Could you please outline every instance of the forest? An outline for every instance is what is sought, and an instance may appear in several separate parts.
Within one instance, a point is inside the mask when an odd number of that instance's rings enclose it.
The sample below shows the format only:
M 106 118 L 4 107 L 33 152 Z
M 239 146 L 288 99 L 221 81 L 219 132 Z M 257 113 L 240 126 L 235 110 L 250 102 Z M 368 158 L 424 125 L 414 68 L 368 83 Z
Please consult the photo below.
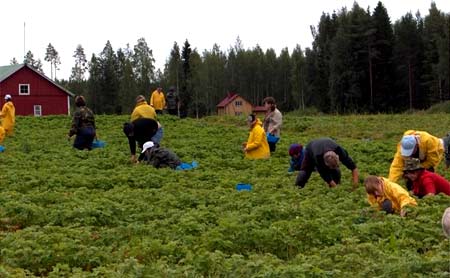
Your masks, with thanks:
M 427 15 L 407 13 L 393 23 L 381 1 L 373 10 L 362 8 L 356 1 L 350 10 L 343 8 L 330 14 L 323 13 L 317 25 L 311 27 L 313 42 L 310 47 L 302 48 L 299 44 L 291 51 L 286 47 L 277 55 L 274 49 L 263 50 L 259 45 L 246 49 L 239 37 L 231 49 L 223 50 L 216 44 L 209 50 L 200 51 L 189 43 L 188 38 L 181 46 L 175 41 L 163 70 L 156 70 L 151 46 L 141 37 L 134 46 L 127 45 L 115 50 L 108 40 L 102 51 L 88 60 L 81 45 L 77 46 L 73 56 L 75 61 L 70 78 L 58 80 L 55 76 L 60 62 L 57 50 L 50 43 L 46 51 L 45 61 L 50 62 L 52 66 L 51 77 L 76 94 L 85 95 L 96 114 L 126 114 L 132 110 L 134 96 L 141 94 L 148 96 L 159 85 L 165 90 L 174 85 L 189 116 L 199 117 L 216 114 L 216 105 L 230 92 L 236 92 L 255 105 L 260 105 L 263 98 L 269 95 L 275 97 L 282 111 L 305 110 L 344 114 L 353 113 L 391 113 L 423 109 L 450 99 L 450 74 L 449 70 L 450 50 L 450 13 L 440 11 L 433 1 Z M 24 61 L 42 71 L 41 60 L 35 60 L 32 53 L 28 52 Z

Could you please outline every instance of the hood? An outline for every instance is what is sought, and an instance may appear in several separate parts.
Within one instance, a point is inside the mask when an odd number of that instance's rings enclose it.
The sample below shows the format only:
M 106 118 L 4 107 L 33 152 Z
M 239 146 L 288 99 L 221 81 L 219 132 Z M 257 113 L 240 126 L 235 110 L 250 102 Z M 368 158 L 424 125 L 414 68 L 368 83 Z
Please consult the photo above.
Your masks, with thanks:
M 254 127 L 260 125 L 258 126 L 262 126 L 262 123 L 260 119 L 258 118 L 256 118 L 256 120 L 255 124 L 253 124 L 250 128 L 251 131 Z

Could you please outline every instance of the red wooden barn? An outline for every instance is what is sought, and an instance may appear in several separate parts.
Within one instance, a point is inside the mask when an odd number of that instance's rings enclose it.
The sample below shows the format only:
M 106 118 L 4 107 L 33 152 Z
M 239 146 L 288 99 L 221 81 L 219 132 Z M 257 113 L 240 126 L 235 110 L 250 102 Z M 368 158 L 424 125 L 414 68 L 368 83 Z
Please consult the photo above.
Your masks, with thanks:
M 37 116 L 63 114 L 67 115 L 70 114 L 70 98 L 75 95 L 54 82 L 43 74 L 26 64 L 15 64 L 17 65 L 0 66 L 0 104 L 4 105 L 4 96 L 7 94 L 11 95 L 15 108 L 16 115 L 32 115 Z

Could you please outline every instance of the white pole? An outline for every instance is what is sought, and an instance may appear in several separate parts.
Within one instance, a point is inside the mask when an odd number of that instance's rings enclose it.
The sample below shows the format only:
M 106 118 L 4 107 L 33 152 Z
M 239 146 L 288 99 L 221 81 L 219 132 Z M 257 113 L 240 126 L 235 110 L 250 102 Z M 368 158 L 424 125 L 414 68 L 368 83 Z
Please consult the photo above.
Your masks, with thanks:
M 26 25 L 24 21 L 24 33 L 23 48 L 23 58 L 25 61 L 25 55 L 26 55 L 25 51 L 26 47 L 25 48 L 26 44 L 26 38 L 25 33 L 26 35 L 25 30 Z

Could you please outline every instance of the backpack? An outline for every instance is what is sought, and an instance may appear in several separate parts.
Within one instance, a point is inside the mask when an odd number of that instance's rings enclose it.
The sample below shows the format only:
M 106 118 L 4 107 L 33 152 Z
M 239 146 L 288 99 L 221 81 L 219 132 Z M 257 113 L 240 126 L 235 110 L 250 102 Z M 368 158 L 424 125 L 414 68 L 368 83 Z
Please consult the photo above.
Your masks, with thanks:
M 175 92 L 168 92 L 166 96 L 167 105 L 168 109 L 176 109 L 177 107 L 178 98 Z
M 169 167 L 173 169 L 174 169 L 179 165 L 181 164 L 181 161 L 175 153 L 168 149 L 162 148 L 156 146 L 151 148 L 151 150 L 147 153 L 145 158 L 147 163 L 155 167 L 156 168 L 160 168 Z

